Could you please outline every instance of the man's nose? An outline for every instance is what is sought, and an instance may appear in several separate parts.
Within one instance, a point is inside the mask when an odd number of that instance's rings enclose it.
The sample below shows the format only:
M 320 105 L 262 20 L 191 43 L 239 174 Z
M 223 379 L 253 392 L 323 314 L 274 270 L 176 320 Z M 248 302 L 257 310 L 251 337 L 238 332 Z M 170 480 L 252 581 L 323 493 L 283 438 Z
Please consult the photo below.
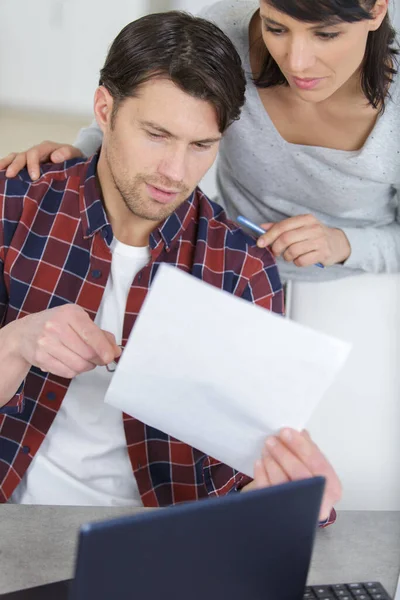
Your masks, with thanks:
M 180 182 L 184 181 L 185 177 L 186 155 L 184 149 L 178 148 L 169 148 L 166 152 L 159 164 L 158 169 L 158 173 L 175 182 Z

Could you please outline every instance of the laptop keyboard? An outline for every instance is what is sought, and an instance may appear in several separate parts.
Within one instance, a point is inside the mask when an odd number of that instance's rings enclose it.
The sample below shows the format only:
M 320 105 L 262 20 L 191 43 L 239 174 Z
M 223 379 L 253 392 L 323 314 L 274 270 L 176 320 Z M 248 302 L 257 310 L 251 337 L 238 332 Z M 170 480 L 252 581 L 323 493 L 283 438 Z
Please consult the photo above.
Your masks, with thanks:
M 357 583 L 322 585 L 317 585 L 307 586 L 303 596 L 303 600 L 390 600 L 390 596 L 379 582 L 357 582 Z

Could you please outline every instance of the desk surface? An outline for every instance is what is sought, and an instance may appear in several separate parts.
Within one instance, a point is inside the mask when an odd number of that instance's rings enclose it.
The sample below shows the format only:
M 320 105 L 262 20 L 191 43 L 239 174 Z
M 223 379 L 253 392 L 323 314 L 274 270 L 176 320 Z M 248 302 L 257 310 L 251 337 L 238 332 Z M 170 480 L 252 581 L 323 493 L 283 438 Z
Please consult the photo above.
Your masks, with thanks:
M 0 593 L 72 577 L 77 531 L 81 523 L 134 513 L 133 509 L 81 507 L 45 507 L 2 505 L 0 509 Z M 391 595 L 394 593 L 400 568 L 400 512 L 340 511 L 335 526 L 318 531 L 308 583 L 317 584 L 375 580 L 381 581 Z

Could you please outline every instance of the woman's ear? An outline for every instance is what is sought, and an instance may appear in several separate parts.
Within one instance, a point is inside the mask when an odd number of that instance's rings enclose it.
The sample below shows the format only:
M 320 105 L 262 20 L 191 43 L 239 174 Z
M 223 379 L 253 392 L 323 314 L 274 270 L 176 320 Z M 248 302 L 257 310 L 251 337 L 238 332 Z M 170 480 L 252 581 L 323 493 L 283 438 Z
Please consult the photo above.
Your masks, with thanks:
M 376 31 L 380 26 L 388 11 L 388 6 L 389 0 L 377 0 L 371 12 L 373 19 L 369 20 L 369 27 L 370 31 Z
M 94 112 L 96 120 L 99 126 L 103 133 L 110 127 L 113 108 L 113 99 L 111 95 L 107 89 L 103 86 L 99 86 L 96 90 L 94 98 Z

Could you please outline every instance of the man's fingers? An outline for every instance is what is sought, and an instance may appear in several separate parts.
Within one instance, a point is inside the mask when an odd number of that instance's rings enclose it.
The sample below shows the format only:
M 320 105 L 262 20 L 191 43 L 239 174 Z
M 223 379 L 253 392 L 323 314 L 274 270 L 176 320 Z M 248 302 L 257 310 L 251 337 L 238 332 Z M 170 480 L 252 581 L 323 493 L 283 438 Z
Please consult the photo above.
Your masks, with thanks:
M 300 480 L 309 478 L 313 476 L 309 469 L 307 467 L 286 445 L 281 442 L 279 438 L 275 436 L 272 436 L 267 439 L 266 444 L 269 453 L 285 474 L 289 480 Z
M 120 346 L 116 343 L 116 339 L 114 335 L 110 332 L 103 330 L 104 334 L 113 346 L 116 354 L 115 353 L 115 358 L 121 356 L 122 350 Z
M 266 487 L 270 487 L 271 483 L 270 482 L 266 471 L 264 467 L 262 459 L 257 459 L 254 464 L 254 475 L 253 480 L 254 478 L 255 487 L 260 489 Z
M 38 341 L 37 364 L 41 369 L 48 371 L 49 369 L 49 356 L 64 366 L 66 373 L 70 373 L 67 376 L 72 378 L 80 374 L 94 369 L 96 367 L 93 363 L 86 360 L 62 344 L 56 337 L 48 336 Z
M 104 365 L 111 363 L 117 357 L 117 351 L 115 345 L 107 337 L 101 329 L 94 324 L 85 312 L 76 319 L 70 323 L 71 326 L 81 339 L 95 351 L 100 360 L 99 364 Z
M 310 471 L 312 475 L 330 475 L 333 473 L 333 469 L 330 464 L 314 442 L 304 436 L 299 432 L 289 428 L 285 428 L 279 432 L 279 438 L 289 449 L 292 452 L 303 462 Z
M 262 459 L 263 465 L 271 485 L 277 485 L 285 483 L 289 481 L 289 478 L 280 465 L 270 453 L 269 451 L 269 447 L 266 443 L 263 453 Z

